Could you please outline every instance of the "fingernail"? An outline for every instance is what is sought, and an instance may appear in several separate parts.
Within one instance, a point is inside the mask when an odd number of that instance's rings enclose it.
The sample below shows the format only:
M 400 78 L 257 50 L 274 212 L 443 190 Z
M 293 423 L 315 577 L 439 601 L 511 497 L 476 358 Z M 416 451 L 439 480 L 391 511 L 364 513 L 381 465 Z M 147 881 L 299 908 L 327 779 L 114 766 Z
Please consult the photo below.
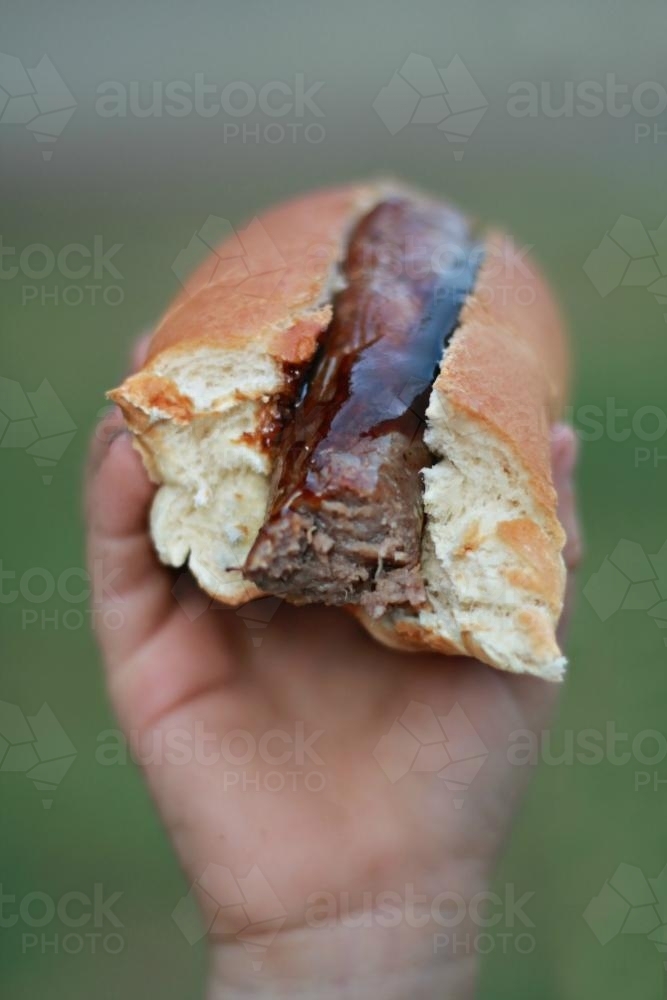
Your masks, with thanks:
M 130 355 L 131 371 L 133 373 L 139 370 L 144 365 L 152 336 L 152 331 L 145 331 L 134 344 L 131 349 Z
M 573 428 L 569 425 L 561 423 L 553 426 L 551 438 L 554 451 L 554 479 L 565 484 L 572 478 L 577 461 L 579 441 Z
M 581 532 L 577 514 L 574 484 L 574 471 L 578 455 L 578 439 L 572 427 L 565 424 L 558 424 L 552 428 L 553 472 L 554 484 L 558 497 L 558 515 L 566 535 L 566 540 L 563 555 L 567 567 L 571 570 L 576 569 L 581 559 L 582 547 Z

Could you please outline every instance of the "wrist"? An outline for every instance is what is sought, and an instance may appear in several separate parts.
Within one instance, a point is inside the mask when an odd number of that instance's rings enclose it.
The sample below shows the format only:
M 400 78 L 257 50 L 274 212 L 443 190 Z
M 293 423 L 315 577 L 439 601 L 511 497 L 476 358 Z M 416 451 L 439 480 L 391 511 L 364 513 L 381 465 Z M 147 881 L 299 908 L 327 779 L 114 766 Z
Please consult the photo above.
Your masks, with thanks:
M 263 953 L 248 953 L 242 948 L 234 953 L 226 947 L 212 951 L 206 1000 L 264 1000 L 365 1000 L 376 997 L 386 1000 L 431 1000 L 435 996 L 445 996 L 450 1000 L 473 1000 L 478 965 L 476 953 L 468 950 L 454 956 L 442 954 L 433 937 L 388 930 L 382 932 L 359 930 L 318 934 L 323 940 L 312 940 L 311 931 L 293 931 L 278 946 L 272 945 Z
M 466 895 L 445 891 L 431 898 L 403 899 L 399 908 L 386 892 L 374 905 L 329 919 L 315 906 L 305 925 L 257 936 L 243 943 L 237 939 L 211 941 L 207 1000 L 248 1000 L 251 996 L 260 1000 L 367 1000 L 370 996 L 388 1000 L 431 1000 L 435 996 L 447 996 L 449 1000 L 471 1000 L 474 994 L 478 964 L 477 940 L 480 929 L 474 918 L 476 893 Z

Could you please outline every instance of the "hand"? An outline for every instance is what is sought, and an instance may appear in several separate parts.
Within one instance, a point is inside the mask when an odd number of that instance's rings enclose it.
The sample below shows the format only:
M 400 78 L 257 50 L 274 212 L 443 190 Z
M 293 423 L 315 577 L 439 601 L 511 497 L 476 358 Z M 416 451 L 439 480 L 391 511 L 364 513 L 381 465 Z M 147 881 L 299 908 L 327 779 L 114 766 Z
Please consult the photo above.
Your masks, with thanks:
M 251 629 L 237 612 L 213 604 L 201 614 L 202 594 L 193 586 L 176 600 L 171 590 L 179 574 L 159 564 L 148 536 L 147 521 L 153 490 L 117 412 L 97 428 L 86 496 L 92 577 L 109 581 L 94 594 L 98 637 L 107 667 L 110 696 L 122 726 L 139 757 L 151 757 L 143 770 L 189 883 L 195 883 L 210 941 L 211 965 L 210 996 L 332 997 L 468 997 L 475 986 L 475 948 L 452 949 L 441 924 L 431 919 L 435 902 L 444 890 L 468 902 L 487 887 L 528 770 L 511 765 L 507 751 L 509 734 L 516 729 L 540 730 L 545 725 L 558 693 L 558 685 L 502 673 L 470 659 L 394 653 L 374 643 L 351 617 L 334 608 L 280 606 L 265 629 Z M 457 704 L 489 753 L 469 788 L 452 792 L 435 771 L 410 771 L 399 778 L 382 767 L 373 751 L 406 710 L 444 717 Z M 560 425 L 552 433 L 552 458 L 562 520 L 568 535 L 565 557 L 570 569 L 577 563 L 579 544 L 571 481 L 576 449 L 573 431 Z M 236 934 L 248 918 L 255 925 L 276 917 L 275 923 L 255 929 L 262 951 L 249 950 Z M 245 918 L 238 906 L 216 911 L 236 901 L 226 868 L 254 905 Z M 420 896 L 424 921 L 407 912 L 409 894 Z M 385 900 L 398 901 L 396 921 L 381 919 Z M 476 933 L 468 911 L 455 931 Z

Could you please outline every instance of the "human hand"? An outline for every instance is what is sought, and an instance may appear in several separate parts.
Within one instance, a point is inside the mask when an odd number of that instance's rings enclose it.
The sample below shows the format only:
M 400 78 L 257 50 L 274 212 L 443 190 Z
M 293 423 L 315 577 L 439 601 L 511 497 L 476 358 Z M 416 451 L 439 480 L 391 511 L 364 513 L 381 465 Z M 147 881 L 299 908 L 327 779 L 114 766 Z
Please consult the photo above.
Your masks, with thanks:
M 177 600 L 172 592 L 177 573 L 159 564 L 148 533 L 147 518 L 154 491 L 116 411 L 95 433 L 87 491 L 88 546 L 93 578 L 112 580 L 93 595 L 112 705 L 138 756 L 152 759 L 144 765 L 145 777 L 190 884 L 202 878 L 208 892 L 197 889 L 209 935 L 211 960 L 210 995 L 292 997 L 468 997 L 474 988 L 475 954 L 434 948 L 433 902 L 443 890 L 468 901 L 485 890 L 511 821 L 527 770 L 512 766 L 507 753 L 509 734 L 516 729 L 543 729 L 557 696 L 557 685 L 500 672 L 471 659 L 392 652 L 373 642 L 352 618 L 337 608 L 280 606 L 262 632 L 248 628 L 236 611 L 212 604 L 200 614 L 202 596 L 193 583 Z M 489 754 L 465 796 L 448 790 L 435 771 L 411 771 L 396 781 L 373 753 L 406 709 L 429 718 L 446 715 L 457 704 Z M 564 555 L 570 570 L 577 564 L 579 543 L 571 480 L 576 451 L 573 431 L 560 424 L 552 433 L 552 459 L 561 520 L 569 537 Z M 278 906 L 283 917 L 254 936 L 268 945 L 260 967 L 238 937 L 239 906 L 215 913 L 228 891 L 224 868 L 240 883 L 252 871 L 253 925 L 272 920 Z M 389 925 L 377 915 L 388 893 L 403 906 L 409 891 L 421 899 L 424 920 L 404 914 Z M 333 907 L 327 919 L 321 920 L 323 898 Z M 112 609 L 121 627 L 104 626 Z M 364 912 L 369 919 L 357 922 L 349 915 Z

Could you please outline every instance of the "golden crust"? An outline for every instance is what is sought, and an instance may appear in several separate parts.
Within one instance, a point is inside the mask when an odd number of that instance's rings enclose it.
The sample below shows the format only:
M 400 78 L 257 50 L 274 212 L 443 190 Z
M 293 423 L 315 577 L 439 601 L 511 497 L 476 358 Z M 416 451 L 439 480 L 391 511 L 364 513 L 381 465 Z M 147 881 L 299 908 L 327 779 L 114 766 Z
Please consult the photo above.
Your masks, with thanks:
M 380 189 L 369 185 L 354 185 L 312 193 L 289 201 L 269 210 L 223 244 L 196 270 L 164 317 L 151 342 L 149 361 L 166 350 L 180 347 L 189 350 L 195 343 L 235 348 L 252 341 L 254 350 L 261 348 L 287 364 L 308 360 L 315 349 L 317 338 L 332 318 L 328 292 L 332 274 L 350 229 L 356 221 L 380 197 Z M 239 238 L 245 251 L 239 257 Z
M 460 327 L 448 349 L 439 375 L 434 384 L 434 391 L 444 396 L 451 407 L 463 413 L 508 446 L 519 464 L 530 475 L 533 498 L 544 512 L 549 535 L 559 552 L 565 539 L 556 517 L 556 497 L 551 482 L 550 453 L 550 427 L 560 414 L 567 390 L 567 355 L 562 323 L 551 295 L 535 264 L 519 258 L 516 246 L 510 238 L 499 233 L 491 233 L 486 244 L 486 253 L 474 291 L 464 306 Z

